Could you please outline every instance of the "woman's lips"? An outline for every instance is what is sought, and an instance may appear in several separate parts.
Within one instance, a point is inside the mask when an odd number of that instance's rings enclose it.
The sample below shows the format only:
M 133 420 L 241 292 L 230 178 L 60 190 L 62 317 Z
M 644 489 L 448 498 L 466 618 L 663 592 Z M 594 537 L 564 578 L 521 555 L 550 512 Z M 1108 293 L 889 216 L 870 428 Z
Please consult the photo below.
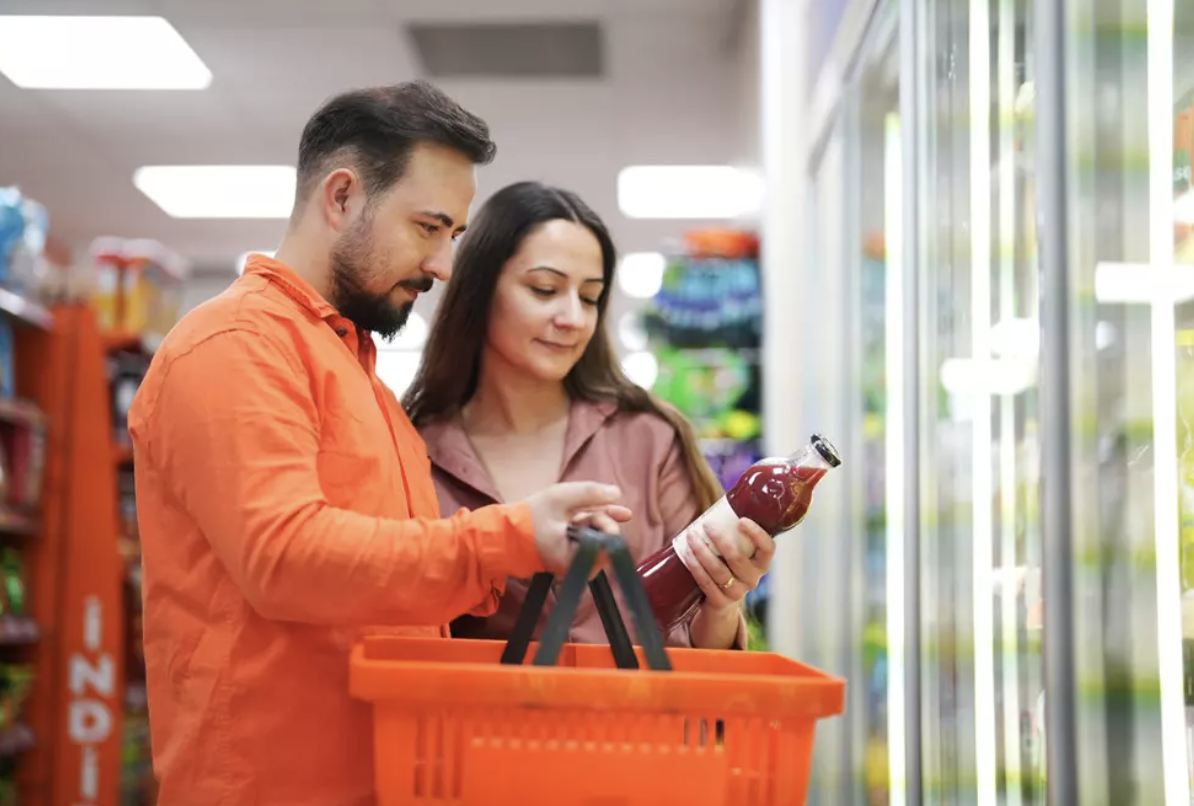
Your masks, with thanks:
M 534 340 L 541 345 L 549 349 L 562 352 L 574 350 L 576 345 L 564 345 L 539 339 Z

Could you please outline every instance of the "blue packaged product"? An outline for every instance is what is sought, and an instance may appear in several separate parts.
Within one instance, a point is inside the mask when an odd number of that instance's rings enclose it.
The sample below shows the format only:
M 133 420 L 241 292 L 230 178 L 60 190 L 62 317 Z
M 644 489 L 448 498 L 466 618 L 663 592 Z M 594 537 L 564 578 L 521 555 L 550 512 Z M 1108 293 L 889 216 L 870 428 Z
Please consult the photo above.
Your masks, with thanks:
M 15 337 L 10 323 L 5 319 L 0 318 L 0 398 L 9 399 L 15 395 Z
M 35 282 L 45 250 L 48 231 L 48 215 L 44 206 L 24 196 L 17 187 L 0 188 L 0 285 L 20 293 Z

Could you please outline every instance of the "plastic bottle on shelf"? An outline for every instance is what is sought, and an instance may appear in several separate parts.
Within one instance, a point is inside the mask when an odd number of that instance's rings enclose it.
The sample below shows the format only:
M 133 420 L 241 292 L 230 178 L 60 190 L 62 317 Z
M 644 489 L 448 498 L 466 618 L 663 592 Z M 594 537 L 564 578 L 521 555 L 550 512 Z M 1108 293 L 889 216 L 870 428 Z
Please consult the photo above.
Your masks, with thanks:
M 660 629 L 666 634 L 682 623 L 700 606 L 704 596 L 685 563 L 696 563 L 688 543 L 688 534 L 693 533 L 713 548 L 703 529 L 706 524 L 715 524 L 727 530 L 735 529 L 739 518 L 749 518 L 773 536 L 791 529 L 803 520 L 809 509 L 815 487 L 828 472 L 842 464 L 838 452 L 823 436 L 814 435 L 804 448 L 788 457 L 767 457 L 752 464 L 726 494 L 674 538 L 671 544 L 644 560 L 637 568 Z M 753 543 L 743 542 L 743 553 L 753 552 Z

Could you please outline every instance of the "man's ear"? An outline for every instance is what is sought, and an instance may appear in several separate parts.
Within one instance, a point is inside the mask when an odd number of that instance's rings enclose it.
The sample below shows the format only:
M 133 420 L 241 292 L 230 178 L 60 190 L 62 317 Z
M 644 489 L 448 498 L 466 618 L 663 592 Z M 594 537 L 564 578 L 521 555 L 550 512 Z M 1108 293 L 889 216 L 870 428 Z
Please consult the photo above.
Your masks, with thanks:
M 354 172 L 348 168 L 340 168 L 329 174 L 322 183 L 322 207 L 326 220 L 333 229 L 339 231 L 345 229 L 352 216 L 354 206 L 362 195 L 362 187 Z

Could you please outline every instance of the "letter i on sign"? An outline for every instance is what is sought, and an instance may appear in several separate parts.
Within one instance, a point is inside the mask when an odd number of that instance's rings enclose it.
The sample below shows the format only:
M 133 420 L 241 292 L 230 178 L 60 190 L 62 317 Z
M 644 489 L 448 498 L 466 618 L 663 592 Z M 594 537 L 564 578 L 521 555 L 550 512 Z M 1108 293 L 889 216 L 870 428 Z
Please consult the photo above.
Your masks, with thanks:
M 84 636 L 84 643 L 87 650 L 95 653 L 100 650 L 102 639 L 102 607 L 98 598 L 93 596 L 85 599 Z

